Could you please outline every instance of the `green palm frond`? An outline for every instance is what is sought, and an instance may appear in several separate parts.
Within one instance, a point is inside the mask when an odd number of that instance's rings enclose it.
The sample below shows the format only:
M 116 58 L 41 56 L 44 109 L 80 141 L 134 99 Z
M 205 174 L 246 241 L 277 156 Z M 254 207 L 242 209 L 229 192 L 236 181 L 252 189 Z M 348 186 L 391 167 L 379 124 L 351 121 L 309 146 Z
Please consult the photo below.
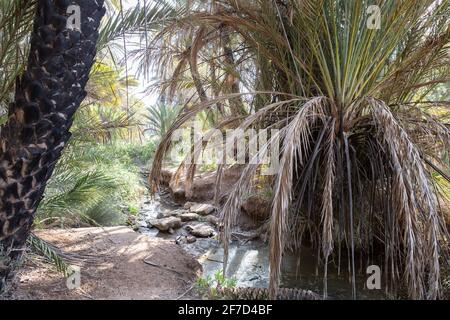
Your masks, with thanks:
M 90 141 L 94 142 L 97 141 L 106 143 L 118 139 L 125 138 L 130 129 L 136 128 L 137 130 L 139 124 L 133 114 L 129 114 L 125 111 L 119 110 L 115 110 L 111 108 L 102 108 L 93 107 L 89 108 L 84 108 L 77 113 L 73 131 L 73 139 L 71 143 L 76 143 L 82 141 L 86 142 Z
M 17 77 L 22 71 L 25 66 L 28 50 L 28 46 L 26 41 L 31 31 L 36 0 L 1 0 L 0 3 L 0 91 L 0 116 L 6 113 L 10 99 L 15 83 Z
M 120 49 L 120 45 L 116 41 L 120 39 L 124 34 L 143 36 L 144 34 L 144 30 L 152 31 L 156 30 L 163 22 L 166 18 L 174 16 L 175 12 L 172 5 L 164 1 L 149 1 L 145 10 L 141 7 L 137 6 L 123 12 L 123 18 L 118 9 L 121 6 L 117 6 L 117 10 L 114 13 L 101 27 L 99 39 L 97 43 L 97 47 L 100 51 L 106 49 L 111 52 L 112 48 Z
M 41 255 L 56 267 L 57 271 L 60 272 L 65 276 L 69 276 L 69 266 L 59 253 L 58 254 L 59 249 L 50 244 L 44 240 L 36 236 L 35 234 L 31 233 L 27 240 L 27 244 L 32 250 Z
M 86 218 L 85 212 L 96 206 L 110 196 L 111 192 L 116 189 L 116 184 L 112 177 L 100 171 L 86 172 L 86 173 L 71 169 L 70 171 L 57 172 L 51 181 L 45 198 L 39 208 L 39 215 L 45 219 L 52 216 L 61 217 L 69 216 Z
M 147 121 L 148 128 L 146 130 L 152 134 L 160 137 L 164 136 L 180 112 L 182 107 L 175 105 L 167 105 L 160 103 L 151 106 L 147 108 L 148 114 L 144 115 Z

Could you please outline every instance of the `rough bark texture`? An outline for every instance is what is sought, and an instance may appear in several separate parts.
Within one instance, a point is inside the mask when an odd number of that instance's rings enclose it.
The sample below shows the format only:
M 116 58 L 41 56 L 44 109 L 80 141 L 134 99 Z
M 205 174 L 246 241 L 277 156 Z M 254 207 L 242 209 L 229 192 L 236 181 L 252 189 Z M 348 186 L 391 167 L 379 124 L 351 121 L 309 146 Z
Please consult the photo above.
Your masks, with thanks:
M 46 184 L 63 149 L 70 136 L 70 130 L 73 116 L 86 94 L 84 89 L 95 57 L 99 23 L 104 13 L 103 0 L 38 0 L 33 32 L 32 31 L 30 53 L 26 71 L 17 82 L 14 102 L 9 109 L 9 120 L 1 129 L 0 140 L 0 292 L 4 289 L 8 279 L 13 275 L 12 269 L 21 257 L 33 220 L 34 215 L 43 195 Z M 68 5 L 78 5 L 80 9 L 81 30 L 67 29 L 67 19 L 71 12 L 67 13 Z

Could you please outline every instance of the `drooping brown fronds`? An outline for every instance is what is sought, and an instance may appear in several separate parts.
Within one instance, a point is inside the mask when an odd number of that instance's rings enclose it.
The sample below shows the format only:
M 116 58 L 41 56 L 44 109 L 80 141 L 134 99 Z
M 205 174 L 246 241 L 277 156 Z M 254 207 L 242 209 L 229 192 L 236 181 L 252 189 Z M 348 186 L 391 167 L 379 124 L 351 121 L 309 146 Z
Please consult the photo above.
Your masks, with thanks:
M 355 298 L 356 254 L 383 267 L 386 290 L 394 294 L 406 288 L 409 298 L 439 298 L 440 257 L 443 253 L 442 243 L 448 240 L 439 203 L 448 201 L 442 194 L 442 181 L 449 177 L 450 127 L 449 102 L 432 92 L 449 80 L 449 2 L 433 0 L 407 1 L 384 0 L 376 2 L 381 15 L 381 29 L 368 28 L 367 9 L 373 2 L 365 1 L 324 0 L 320 1 L 231 0 L 218 2 L 219 8 L 194 1 L 184 16 L 168 23 L 153 44 L 162 44 L 153 55 L 160 58 L 177 53 L 178 60 L 164 71 L 175 70 L 172 78 L 166 77 L 173 90 L 188 91 L 191 97 L 194 80 L 200 82 L 208 97 L 218 97 L 199 104 L 193 102 L 201 97 L 201 90 L 196 90 L 172 128 L 177 129 L 202 110 L 219 110 L 216 114 L 218 123 L 235 116 L 236 97 L 242 98 L 246 116 L 232 125 L 243 130 L 276 128 L 281 141 L 280 163 L 273 185 L 272 213 L 269 220 L 270 252 L 270 295 L 275 298 L 280 279 L 283 252 L 309 245 L 319 253 L 318 262 L 324 269 L 324 296 L 328 295 L 326 282 L 329 264 L 335 263 L 340 271 L 342 261 L 347 261 Z M 226 264 L 231 231 L 236 222 L 245 191 L 250 189 L 260 166 L 250 161 L 221 210 Z M 158 176 L 164 155 L 170 148 L 170 130 L 158 149 L 152 171 L 153 186 L 158 184 Z M 225 83 L 231 74 L 242 92 L 253 92 L 244 99 L 244 95 L 234 91 L 229 95 L 231 83 Z M 259 148 L 256 158 L 266 156 L 271 150 L 269 142 Z M 197 34 L 202 33 L 202 46 L 198 46 L 195 36 L 182 38 L 181 34 Z M 197 65 L 188 68 L 188 56 L 196 52 Z M 191 70 L 197 71 L 198 77 L 192 78 Z M 175 40 L 168 36 L 180 31 Z M 196 167 L 191 167 L 189 175 L 193 176 Z M 217 171 L 219 180 L 223 165 Z
M 280 275 L 281 261 L 282 254 L 284 250 L 284 245 L 287 228 L 289 205 L 291 201 L 291 195 L 293 183 L 293 177 L 295 169 L 294 165 L 298 163 L 299 166 L 303 166 L 307 162 L 306 157 L 309 151 L 310 124 L 314 121 L 316 117 L 324 116 L 323 97 L 319 97 L 309 101 L 303 106 L 287 128 L 286 136 L 284 140 L 283 149 L 283 155 L 280 162 L 280 167 L 275 185 L 275 193 L 272 212 L 270 238 L 270 259 L 272 267 L 270 271 L 270 275 L 272 279 L 279 279 Z M 278 287 L 273 281 L 270 288 L 271 296 L 276 296 Z

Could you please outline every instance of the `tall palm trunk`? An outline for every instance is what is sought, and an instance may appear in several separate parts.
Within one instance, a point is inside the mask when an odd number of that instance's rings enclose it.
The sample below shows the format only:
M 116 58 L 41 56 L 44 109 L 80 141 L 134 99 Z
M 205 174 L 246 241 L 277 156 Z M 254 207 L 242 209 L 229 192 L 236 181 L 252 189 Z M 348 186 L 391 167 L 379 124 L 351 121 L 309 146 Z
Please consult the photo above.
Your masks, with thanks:
M 42 199 L 46 184 L 65 145 L 69 138 L 73 115 L 86 95 L 84 88 L 88 80 L 88 76 L 95 57 L 99 23 L 104 13 L 103 0 L 38 0 L 27 70 L 16 83 L 15 102 L 10 106 L 8 122 L 1 129 L 0 140 L 0 293 L 13 275 L 14 267 L 21 258 L 37 207 Z M 67 10 L 70 5 L 76 5 L 80 10 L 80 29 L 68 28 L 68 20 L 76 11 Z

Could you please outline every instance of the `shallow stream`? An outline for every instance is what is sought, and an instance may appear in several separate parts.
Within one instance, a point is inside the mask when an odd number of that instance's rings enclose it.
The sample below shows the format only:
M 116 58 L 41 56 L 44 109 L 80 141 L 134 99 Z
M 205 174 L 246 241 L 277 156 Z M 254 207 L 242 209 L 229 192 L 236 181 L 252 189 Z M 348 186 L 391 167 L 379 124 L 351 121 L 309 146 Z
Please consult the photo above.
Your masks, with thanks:
M 234 240 L 230 245 L 226 277 L 235 278 L 238 286 L 247 287 L 268 287 L 269 281 L 269 255 L 268 246 L 260 241 L 249 241 L 243 245 Z M 317 255 L 305 247 L 300 254 L 286 253 L 283 258 L 281 282 L 282 287 L 309 289 L 322 294 L 324 286 L 322 269 L 316 270 Z M 146 221 L 150 219 L 154 219 L 180 208 L 166 196 L 157 196 L 155 200 L 145 199 L 140 209 L 138 220 L 139 232 L 152 237 L 159 237 L 176 241 L 177 238 L 188 235 L 187 231 L 183 228 L 178 229 L 172 234 L 161 232 L 155 228 L 148 228 Z M 196 257 L 203 267 L 203 276 L 213 276 L 216 271 L 222 268 L 223 260 L 223 248 L 215 237 L 210 238 L 199 238 L 193 243 L 180 243 L 183 249 Z M 328 269 L 327 285 L 329 297 L 333 299 L 352 299 L 352 292 L 349 274 L 345 265 L 340 275 L 337 274 L 337 270 L 331 263 Z M 385 299 L 384 290 L 369 290 L 364 286 L 368 275 L 358 273 L 356 278 L 357 294 L 357 299 Z

